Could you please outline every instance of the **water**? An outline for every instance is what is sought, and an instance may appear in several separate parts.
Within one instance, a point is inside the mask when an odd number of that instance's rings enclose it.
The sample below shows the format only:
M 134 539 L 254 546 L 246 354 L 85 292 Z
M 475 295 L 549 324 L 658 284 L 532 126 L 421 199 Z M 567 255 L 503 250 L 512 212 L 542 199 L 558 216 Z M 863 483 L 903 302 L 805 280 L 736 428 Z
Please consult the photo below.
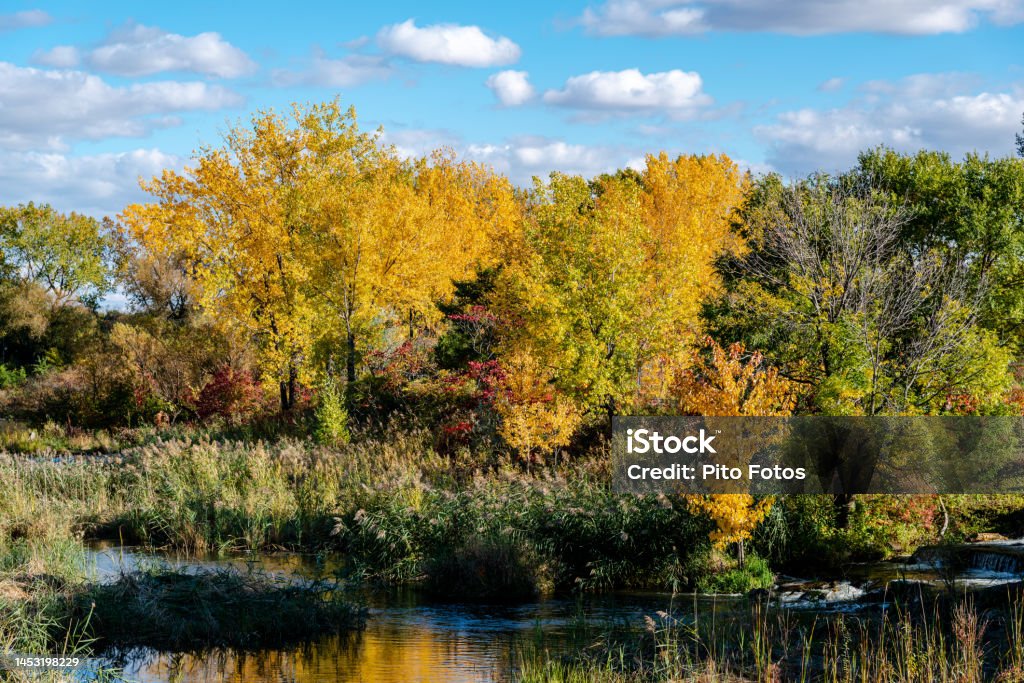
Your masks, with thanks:
M 582 599 L 547 599 L 514 606 L 447 603 L 437 602 L 414 590 L 357 593 L 354 598 L 368 607 L 367 626 L 362 632 L 326 638 L 294 651 L 265 651 L 247 655 L 229 651 L 189 656 L 146 651 L 134 653 L 127 659 L 126 676 L 140 683 L 328 683 L 386 683 L 512 681 L 518 648 L 542 634 L 545 648 L 568 650 L 572 635 L 582 620 L 599 625 L 614 623 L 641 628 L 644 616 L 671 608 L 674 616 L 686 619 L 736 615 L 749 605 L 744 597 L 675 596 L 653 592 L 624 592 Z M 1021 580 L 1024 563 L 1024 544 L 988 543 L 918 551 L 910 561 L 851 565 L 843 579 L 835 581 L 783 581 L 776 592 L 773 608 L 784 607 L 813 620 L 817 615 L 885 609 L 890 582 L 935 590 L 950 586 L 975 590 Z M 231 567 L 244 571 L 250 567 L 300 580 L 331 575 L 344 567 L 338 557 L 320 561 L 297 553 L 234 557 L 157 555 L 110 545 L 98 545 L 90 551 L 90 567 L 95 579 L 108 580 L 147 563 L 164 562 L 186 570 Z M 956 574 L 943 565 L 955 557 Z
M 295 651 L 267 651 L 248 656 L 230 651 L 199 656 L 146 652 L 134 653 L 127 659 L 126 677 L 141 683 L 193 682 L 228 683 L 328 683 L 385 683 L 510 681 L 518 648 L 542 631 L 545 644 L 556 650 L 564 646 L 575 626 L 584 618 L 594 624 L 618 623 L 641 627 L 644 616 L 670 607 L 672 595 L 652 592 L 618 593 L 579 601 L 571 599 L 547 599 L 514 606 L 448 603 L 435 602 L 415 590 L 360 593 L 356 598 L 368 607 L 366 630 L 353 634 L 326 638 Z M 265 571 L 303 578 L 329 574 L 342 566 L 338 561 L 319 562 L 299 554 L 277 554 L 248 558 L 185 557 L 171 554 L 156 555 L 110 545 L 98 545 L 90 553 L 90 570 L 97 580 L 111 580 L 122 570 L 129 571 L 148 563 L 165 562 L 176 567 L 197 569 L 229 566 L 244 570 L 251 564 Z M 741 598 L 676 597 L 676 612 L 731 610 L 745 603 Z

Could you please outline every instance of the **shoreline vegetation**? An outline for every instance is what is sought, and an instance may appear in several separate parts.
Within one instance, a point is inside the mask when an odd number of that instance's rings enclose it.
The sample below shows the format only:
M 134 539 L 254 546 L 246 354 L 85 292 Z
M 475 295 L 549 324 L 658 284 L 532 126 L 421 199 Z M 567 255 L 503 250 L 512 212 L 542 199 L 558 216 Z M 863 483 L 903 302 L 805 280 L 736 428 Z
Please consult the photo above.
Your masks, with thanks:
M 829 500 L 811 496 L 780 501 L 748 544 L 744 565 L 717 550 L 710 539 L 714 524 L 678 497 L 636 497 L 611 494 L 603 455 L 528 473 L 507 460 L 465 452 L 449 458 L 431 451 L 429 431 L 357 434 L 347 445 L 325 446 L 294 436 L 255 442 L 217 440 L 201 433 L 131 447 L 115 455 L 74 455 L 54 452 L 0 455 L 0 476 L 6 484 L 0 507 L 0 555 L 3 646 L 15 650 L 56 645 L 73 636 L 90 653 L 140 646 L 178 650 L 282 646 L 360 627 L 363 617 L 339 589 L 284 585 L 263 575 L 145 568 L 104 585 L 87 585 L 82 577 L 82 542 L 101 539 L 195 553 L 297 551 L 346 557 L 346 583 L 417 585 L 438 599 L 524 601 L 544 594 L 633 588 L 751 594 L 748 616 L 722 615 L 712 631 L 666 612 L 651 615 L 643 626 L 588 625 L 579 630 L 577 654 L 545 651 L 543 642 L 524 642 L 515 675 L 522 681 L 652 681 L 893 680 L 1011 680 L 1022 655 L 1015 595 L 975 605 L 973 596 L 951 593 L 932 602 L 909 595 L 893 596 L 893 608 L 866 616 L 822 616 L 820 625 L 765 608 L 764 598 L 778 579 L 765 558 L 782 567 L 786 553 L 815 547 L 823 577 L 846 561 L 891 555 L 903 507 L 871 509 L 872 497 L 864 496 L 863 508 L 876 523 L 882 510 L 891 517 L 872 540 L 858 522 L 846 535 L 796 537 L 816 515 L 835 514 Z M 949 496 L 947 537 L 963 538 L 1013 520 L 1018 500 Z M 919 543 L 939 541 L 937 528 L 922 536 L 914 520 L 902 534 L 918 533 Z M 961 648 L 965 634 L 985 641 L 970 653 Z M 796 653 L 811 644 L 819 653 L 803 661 Z
M 774 174 L 753 176 L 725 155 L 647 155 L 643 166 L 589 178 L 553 173 L 522 189 L 494 170 L 443 151 L 407 159 L 336 102 L 296 106 L 289 115 L 265 110 L 225 132 L 221 146 L 201 146 L 188 166 L 141 183 L 151 199 L 102 220 L 31 203 L 0 208 L 0 640 L 5 647 L 250 646 L 361 628 L 362 613 L 340 590 L 280 584 L 268 576 L 146 570 L 103 585 L 88 585 L 77 565 L 84 542 L 96 539 L 195 553 L 299 551 L 343 556 L 345 584 L 417 586 L 439 599 L 509 601 L 627 589 L 747 594 L 753 610 L 784 576 L 833 578 L 855 562 L 910 555 L 919 547 L 961 543 L 980 533 L 1024 537 L 1024 495 L 861 496 L 616 495 L 609 488 L 608 432 L 614 415 L 1024 415 L 1024 159 L 870 149 L 849 170 L 786 181 Z M 573 654 L 528 653 L 516 676 L 529 681 L 802 680 L 852 681 L 1021 680 L 1019 613 L 947 598 L 931 612 L 886 612 L 889 624 L 828 616 L 811 632 L 758 618 L 709 633 L 667 612 L 638 629 L 590 631 Z M 1022 434 L 1010 434 L 970 466 L 1020 476 L 999 454 L 1021 452 Z M 821 650 L 810 663 L 793 661 L 803 637 Z M 103 309 L 104 297 L 117 290 L 128 298 L 125 310 Z M 222 635 L 242 621 L 252 642 Z M 1020 597 L 1006 595 L 1001 608 L 1013 611 Z

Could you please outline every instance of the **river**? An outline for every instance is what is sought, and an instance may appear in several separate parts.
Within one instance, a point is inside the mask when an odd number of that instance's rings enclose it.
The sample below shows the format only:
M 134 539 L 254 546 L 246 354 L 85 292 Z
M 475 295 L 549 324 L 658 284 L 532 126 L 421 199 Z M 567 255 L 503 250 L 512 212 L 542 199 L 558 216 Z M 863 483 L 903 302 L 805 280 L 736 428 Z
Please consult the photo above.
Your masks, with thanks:
M 554 598 L 510 606 L 436 602 L 416 590 L 357 591 L 352 598 L 368 607 L 367 625 L 364 631 L 348 635 L 328 637 L 295 650 L 244 654 L 230 651 L 185 655 L 146 651 L 134 652 L 124 660 L 126 678 L 144 683 L 251 683 L 387 683 L 511 681 L 518 651 L 523 643 L 542 639 L 548 649 L 564 648 L 583 623 L 641 625 L 645 616 L 667 608 L 684 617 L 700 614 L 703 618 L 747 608 L 745 596 L 681 596 L 652 592 L 621 592 L 578 599 Z M 876 587 L 889 581 L 914 582 L 934 587 L 949 579 L 930 553 L 924 553 L 913 562 L 850 566 L 847 579 L 829 582 L 780 581 L 777 607 L 813 614 L 885 607 Z M 156 562 L 187 568 L 232 567 L 244 571 L 249 567 L 300 578 L 330 575 L 342 566 L 340 561 L 285 553 L 246 557 L 186 557 L 103 544 L 90 548 L 89 570 L 95 580 L 110 580 L 121 571 Z M 978 566 L 964 566 L 954 578 L 964 589 L 980 588 L 1020 580 L 1022 567 L 1000 558 L 1007 555 L 1024 557 L 1024 544 L 1004 544 L 991 547 L 977 546 Z

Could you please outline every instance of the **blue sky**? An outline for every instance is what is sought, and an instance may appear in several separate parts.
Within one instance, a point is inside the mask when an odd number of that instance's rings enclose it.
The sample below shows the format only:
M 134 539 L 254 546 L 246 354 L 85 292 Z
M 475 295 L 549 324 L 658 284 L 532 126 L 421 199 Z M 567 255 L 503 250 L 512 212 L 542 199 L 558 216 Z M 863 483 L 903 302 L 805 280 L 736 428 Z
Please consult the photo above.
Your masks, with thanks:
M 275 2 L 221 3 L 182 0 L 172 3 L 4 2 L 0 8 L 0 204 L 47 200 L 62 209 L 114 215 L 128 202 L 143 199 L 136 180 L 185 163 L 196 146 L 217 143 L 223 129 L 255 110 L 334 98 L 355 105 L 363 126 L 384 126 L 386 139 L 408 155 L 443 146 L 491 164 L 520 183 L 552 170 L 593 174 L 642 162 L 645 152 L 727 153 L 755 171 L 776 170 L 788 176 L 849 166 L 859 150 L 883 143 L 904 150 L 939 148 L 958 156 L 975 150 L 999 156 L 1010 154 L 1024 107 L 1024 0 L 603 0 L 555 3 L 287 3 Z

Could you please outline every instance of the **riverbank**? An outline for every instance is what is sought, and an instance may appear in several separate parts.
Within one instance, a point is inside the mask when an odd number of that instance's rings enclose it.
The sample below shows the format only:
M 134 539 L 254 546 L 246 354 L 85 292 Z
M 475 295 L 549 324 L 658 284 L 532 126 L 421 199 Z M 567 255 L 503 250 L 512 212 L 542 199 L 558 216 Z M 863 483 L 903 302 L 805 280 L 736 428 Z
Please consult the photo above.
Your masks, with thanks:
M 280 641 L 251 649 L 238 644 L 180 650 L 138 646 L 116 661 L 126 668 L 125 677 L 135 681 L 220 680 L 272 681 L 289 671 L 291 679 L 305 683 L 322 680 L 390 682 L 412 680 L 492 681 L 701 682 L 712 681 L 1010 681 L 1019 652 L 1021 582 L 1005 571 L 1002 586 L 962 592 L 959 583 L 951 592 L 919 568 L 920 574 L 858 583 L 860 591 L 822 590 L 803 584 L 804 599 L 794 600 L 792 584 L 755 596 L 710 596 L 639 592 L 612 592 L 599 596 L 547 599 L 512 605 L 438 601 L 423 591 L 382 590 L 356 593 L 369 607 L 367 630 L 308 637 L 299 648 Z M 187 576 L 270 575 L 280 584 L 302 585 L 334 572 L 342 558 L 293 554 L 206 556 L 199 558 L 102 544 L 89 550 L 90 580 L 114 587 L 143 567 L 164 567 L 180 580 Z M 882 563 L 870 574 L 880 577 L 891 569 Z M 970 650 L 970 637 L 981 645 Z M 162 605 L 165 596 L 148 604 Z
M 150 653 L 193 651 L 190 661 L 201 667 L 212 646 L 242 653 L 250 649 L 294 664 L 294 647 L 319 647 L 337 660 L 336 649 L 363 658 L 365 645 L 344 639 L 361 628 L 360 612 L 327 583 L 301 589 L 279 576 L 213 568 L 132 566 L 102 587 L 83 578 L 78 563 L 83 543 L 112 538 L 115 543 L 217 558 L 285 550 L 332 560 L 331 569 L 317 576 L 368 588 L 413 586 L 426 614 L 447 613 L 452 600 L 482 606 L 471 622 L 485 634 L 500 610 L 533 609 L 547 596 L 590 596 L 638 589 L 666 591 L 655 602 L 606 618 L 586 610 L 555 628 L 556 649 L 534 640 L 528 625 L 511 631 L 500 655 L 509 681 L 773 680 L 767 662 L 786 671 L 786 680 L 801 680 L 803 663 L 793 660 L 803 637 L 820 647 L 809 679 L 838 680 L 827 671 L 856 671 L 885 680 L 933 680 L 905 678 L 904 660 L 928 662 L 930 675 L 961 681 L 966 655 L 956 648 L 968 632 L 984 639 L 981 680 L 995 680 L 1019 646 L 1009 642 L 1011 599 L 957 615 L 952 608 L 929 619 L 881 623 L 885 598 L 846 618 L 830 605 L 835 597 L 880 589 L 836 580 L 852 573 L 858 561 L 908 554 L 925 545 L 913 570 L 896 563 L 883 586 L 922 568 L 937 591 L 946 590 L 942 567 L 927 565 L 974 531 L 999 529 L 1012 533 L 1021 505 L 1013 497 L 860 497 L 844 528 L 836 524 L 833 502 L 825 497 L 780 498 L 749 541 L 744 565 L 709 541 L 715 524 L 676 496 L 625 496 L 612 493 L 602 453 L 528 471 L 487 450 L 437 454 L 428 433 L 413 430 L 358 437 L 348 444 L 327 448 L 299 438 L 236 441 L 199 434 L 161 438 L 111 454 L 42 451 L 0 455 L 0 546 L 6 616 L 0 643 L 7 648 L 140 648 Z M 671 595 L 686 591 L 751 594 L 723 599 L 735 623 L 720 633 L 697 631 L 709 603 L 678 615 Z M 988 548 L 985 563 L 1018 573 L 1021 558 L 1000 547 Z M 833 630 L 807 631 L 803 616 L 818 615 Z M 772 627 L 750 617 L 765 598 Z M 968 556 L 957 550 L 949 572 L 960 572 Z M 867 627 L 882 640 L 858 639 L 849 634 Z M 782 574 L 829 580 L 795 584 Z M 730 623 L 715 616 L 717 629 Z
M 835 508 L 827 497 L 799 496 L 778 500 L 747 545 L 748 559 L 742 566 L 709 542 L 714 523 L 677 496 L 623 496 L 610 491 L 606 460 L 601 453 L 529 472 L 490 451 L 434 452 L 429 432 L 409 430 L 364 436 L 340 447 L 321 447 L 307 439 L 279 438 L 268 441 L 216 440 L 203 433 L 167 440 L 150 434 L 151 442 L 109 455 L 45 451 L 28 454 L 0 454 L 0 475 L 6 493 L 0 500 L 0 536 L 14 539 L 83 538 L 181 550 L 189 553 L 281 550 L 343 553 L 351 578 L 383 584 L 419 584 L 443 595 L 455 585 L 463 598 L 519 600 L 550 592 L 628 588 L 736 592 L 769 587 L 773 571 L 830 577 L 840 565 L 898 554 L 942 540 L 947 542 L 994 529 L 1021 536 L 1019 496 L 862 497 L 844 527 L 837 526 Z
M 98 576 L 88 568 L 88 552 L 78 539 L 10 540 L 0 541 L 0 652 L 45 656 L 90 656 L 112 651 L 129 651 L 135 648 L 182 652 L 227 648 L 243 651 L 293 646 L 333 634 L 357 630 L 364 625 L 365 613 L 330 581 L 297 581 L 249 567 L 249 571 L 172 567 L 156 562 L 119 571 L 115 576 Z

